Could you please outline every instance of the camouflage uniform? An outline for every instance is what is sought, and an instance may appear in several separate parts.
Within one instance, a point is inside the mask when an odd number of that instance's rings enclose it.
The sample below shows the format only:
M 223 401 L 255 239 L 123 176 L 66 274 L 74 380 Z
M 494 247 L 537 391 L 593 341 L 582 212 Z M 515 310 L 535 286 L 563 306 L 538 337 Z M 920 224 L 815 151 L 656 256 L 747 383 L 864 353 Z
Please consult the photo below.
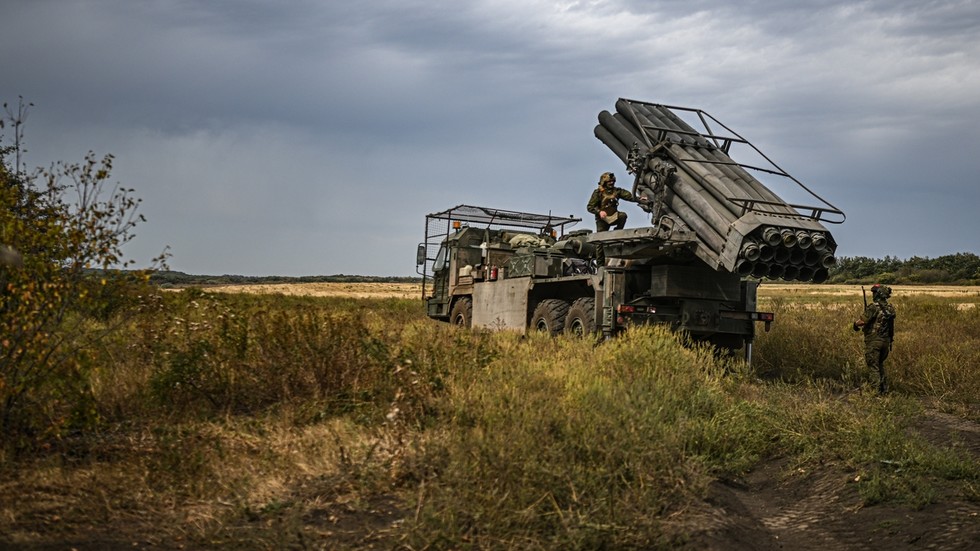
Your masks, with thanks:
M 887 302 L 891 294 L 891 287 L 876 284 L 872 289 L 873 302 L 867 306 L 861 318 L 853 324 L 853 330 L 863 330 L 865 342 L 865 360 L 868 368 L 878 373 L 878 393 L 887 393 L 888 387 L 884 367 L 884 363 L 890 352 L 894 335 L 894 325 L 896 314 L 895 307 Z
M 632 202 L 640 202 L 628 191 L 615 187 L 615 176 L 608 172 L 601 175 L 599 182 L 599 186 L 592 194 L 587 204 L 587 211 L 595 215 L 597 231 L 606 231 L 613 227 L 617 229 L 624 229 L 627 218 L 627 214 L 618 210 L 618 204 L 621 199 Z M 606 214 L 606 220 L 599 215 L 603 210 Z
M 618 204 L 620 200 L 635 202 L 640 202 L 640 199 L 636 198 L 628 191 L 615 187 L 615 175 L 610 172 L 605 172 L 600 177 L 597 189 L 592 194 L 587 204 L 587 211 L 595 215 L 597 231 L 606 231 L 612 228 L 619 230 L 624 228 L 628 217 L 626 213 L 618 210 Z M 597 266 L 605 265 L 605 255 L 600 243 L 595 246 Z M 605 212 L 605 219 L 600 213 Z

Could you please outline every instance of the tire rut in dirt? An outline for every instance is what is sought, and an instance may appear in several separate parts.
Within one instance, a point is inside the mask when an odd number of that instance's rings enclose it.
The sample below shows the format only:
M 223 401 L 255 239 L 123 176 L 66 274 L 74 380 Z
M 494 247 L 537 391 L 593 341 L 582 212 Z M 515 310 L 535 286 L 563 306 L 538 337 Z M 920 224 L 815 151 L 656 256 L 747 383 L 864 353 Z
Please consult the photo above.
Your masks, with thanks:
M 980 505 L 956 499 L 933 504 L 917 511 L 903 504 L 864 506 L 852 474 L 828 466 L 813 471 L 788 470 L 786 461 L 768 461 L 740 481 L 716 481 L 710 485 L 705 509 L 699 512 L 700 523 L 693 527 L 690 548 L 718 550 L 765 550 L 776 549 L 821 550 L 827 549 L 844 550 L 885 549 L 893 551 L 919 549 L 951 550 L 970 549 L 980 536 Z
M 927 409 L 920 419 L 911 428 L 911 433 L 924 439 L 937 447 L 949 449 L 958 449 L 972 456 L 975 460 L 980 461 L 980 424 L 971 420 L 962 418 L 933 409 Z

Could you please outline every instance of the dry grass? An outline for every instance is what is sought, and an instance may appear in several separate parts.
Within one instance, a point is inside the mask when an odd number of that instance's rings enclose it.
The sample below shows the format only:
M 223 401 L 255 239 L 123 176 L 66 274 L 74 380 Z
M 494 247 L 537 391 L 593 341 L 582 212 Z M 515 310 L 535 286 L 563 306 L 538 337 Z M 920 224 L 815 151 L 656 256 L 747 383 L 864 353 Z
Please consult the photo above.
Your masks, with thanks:
M 859 339 L 850 332 L 849 321 L 860 309 L 860 287 L 762 286 L 761 299 L 778 313 L 772 334 L 760 336 L 755 359 L 780 376 L 762 382 L 739 364 L 723 364 L 708 351 L 685 349 L 660 328 L 644 328 L 598 347 L 586 340 L 465 331 L 426 319 L 413 289 L 394 291 L 386 284 L 349 284 L 349 293 L 410 292 L 412 299 L 316 295 L 317 283 L 282 291 L 265 285 L 238 293 L 168 293 L 167 307 L 131 326 L 104 350 L 105 367 L 93 383 L 94 400 L 105 424 L 52 442 L 32 457 L 0 463 L 0 546 L 55 548 L 187 547 L 192 548 L 483 548 L 570 549 L 671 547 L 685 536 L 670 529 L 700 502 L 713 476 L 738 476 L 769 456 L 785 456 L 795 466 L 843 467 L 874 484 L 860 487 L 866 502 L 906 502 L 921 506 L 939 498 L 935 482 L 947 480 L 964 496 L 980 483 L 978 468 L 956 451 L 908 439 L 903 431 L 921 409 L 920 399 L 941 400 L 969 411 L 977 393 L 977 311 L 951 307 L 973 297 L 896 291 L 902 324 L 892 359 L 897 394 L 885 399 L 855 387 L 862 383 Z M 897 461 L 912 468 L 896 471 L 887 466 Z
M 206 287 L 206 291 L 234 293 L 265 294 L 280 294 L 292 296 L 341 297 L 360 298 L 404 298 L 408 299 L 421 298 L 421 285 L 412 283 L 298 283 L 294 284 L 267 284 L 229 285 Z M 819 285 L 772 283 L 767 282 L 760 286 L 760 297 L 795 297 L 806 300 L 832 298 L 838 298 L 842 304 L 861 303 L 861 285 Z M 956 299 L 959 303 L 973 305 L 980 303 L 980 286 L 922 286 L 894 285 L 893 297 L 923 295 Z M 864 286 L 868 290 L 870 298 L 870 286 Z
M 765 299 L 779 298 L 796 299 L 806 303 L 832 304 L 860 308 L 863 303 L 861 285 L 830 285 L 784 284 L 767 282 L 760 286 L 759 291 L 760 298 Z M 919 296 L 927 296 L 948 299 L 959 309 L 975 308 L 980 302 L 980 286 L 948 286 L 926 285 L 922 286 L 900 285 L 893 285 L 893 298 Z M 869 302 L 871 299 L 870 286 L 864 286 Z
M 298 284 L 269 284 L 227 285 L 208 287 L 204 290 L 213 292 L 263 294 L 279 294 L 293 296 L 333 297 L 364 298 L 402 298 L 406 299 L 421 298 L 421 285 L 408 283 L 302 283 Z

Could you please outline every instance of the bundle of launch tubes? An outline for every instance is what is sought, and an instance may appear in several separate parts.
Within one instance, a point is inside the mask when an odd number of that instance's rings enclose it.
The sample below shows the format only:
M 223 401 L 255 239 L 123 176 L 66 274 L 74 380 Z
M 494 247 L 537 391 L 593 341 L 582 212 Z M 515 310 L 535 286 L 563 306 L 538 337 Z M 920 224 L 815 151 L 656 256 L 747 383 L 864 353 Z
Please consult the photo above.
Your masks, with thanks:
M 822 222 L 842 223 L 845 215 L 780 168 L 749 142 L 703 111 L 624 99 L 616 102 L 616 114 L 601 111 L 594 135 L 620 158 L 635 177 L 633 192 L 648 199 L 640 206 L 652 214 L 654 224 L 665 215 L 681 220 L 696 236 L 698 244 L 695 254 L 715 270 L 723 269 L 741 276 L 799 281 L 824 282 L 835 261 L 836 242 Z M 752 171 L 788 178 L 823 204 L 817 207 L 788 204 L 753 176 Z M 763 167 L 741 164 L 728 155 L 733 144 L 750 147 L 769 164 Z M 688 112 L 696 117 L 704 128 L 700 132 L 677 115 L 675 110 Z M 710 124 L 724 129 L 724 135 L 713 133 Z

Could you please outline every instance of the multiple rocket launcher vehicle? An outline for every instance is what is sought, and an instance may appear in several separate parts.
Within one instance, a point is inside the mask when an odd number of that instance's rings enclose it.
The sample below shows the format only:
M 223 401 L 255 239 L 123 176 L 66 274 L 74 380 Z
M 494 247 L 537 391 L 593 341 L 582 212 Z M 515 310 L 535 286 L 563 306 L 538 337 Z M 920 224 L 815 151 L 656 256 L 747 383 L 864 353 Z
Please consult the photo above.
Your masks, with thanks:
M 733 351 L 741 348 L 750 361 L 756 322 L 763 321 L 767 329 L 775 316 L 755 310 L 759 278 L 822 282 L 835 262 L 836 243 L 824 224 L 844 222 L 844 213 L 812 192 L 743 138 L 704 111 L 619 98 L 614 113 L 602 111 L 594 135 L 618 157 L 634 177 L 633 195 L 647 199 L 638 206 L 650 214 L 652 224 L 612 231 L 567 230 L 582 219 L 461 205 L 426 217 L 425 241 L 419 245 L 418 262 L 429 317 L 458 325 L 549 332 L 600 333 L 607 338 L 635 323 L 664 323 L 693 337 Z M 821 204 L 815 207 L 787 203 L 753 175 L 794 185 Z M 732 158 L 733 147 L 753 153 L 759 164 L 739 163 Z M 599 247 L 607 261 L 601 266 L 595 264 Z

